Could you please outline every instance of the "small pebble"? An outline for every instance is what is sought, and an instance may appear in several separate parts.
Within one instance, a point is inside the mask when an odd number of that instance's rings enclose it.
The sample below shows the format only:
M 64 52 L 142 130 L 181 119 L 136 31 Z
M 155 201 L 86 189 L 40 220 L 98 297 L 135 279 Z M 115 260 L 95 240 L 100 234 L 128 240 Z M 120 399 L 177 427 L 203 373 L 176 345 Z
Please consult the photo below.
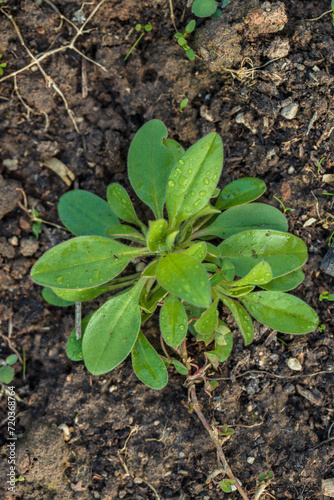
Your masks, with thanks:
M 19 241 L 17 236 L 13 236 L 9 238 L 8 242 L 13 246 L 18 246 Z
M 114 385 L 113 385 L 109 388 L 109 392 L 111 393 L 118 390 L 118 387 Z
M 254 463 L 255 459 L 255 457 L 248 457 L 247 459 L 247 463 L 252 464 Z
M 297 114 L 299 107 L 300 106 L 296 103 L 292 103 L 282 108 L 284 109 L 281 110 L 281 115 L 285 118 L 289 120 L 291 120 L 295 118 Z
M 294 371 L 302 371 L 303 369 L 301 364 L 297 358 L 290 358 L 287 360 L 287 364 L 290 369 Z
M 20 251 L 22 255 L 26 257 L 34 255 L 38 249 L 39 245 L 38 241 L 27 238 L 23 238 L 20 243 Z
M 186 455 L 182 452 L 179 453 L 179 458 L 184 458 L 185 456 Z
M 16 159 L 4 159 L 2 163 L 9 171 L 16 171 L 18 168 L 18 160 Z
M 295 168 L 292 166 L 290 166 L 288 170 L 288 174 L 291 175 L 295 172 Z

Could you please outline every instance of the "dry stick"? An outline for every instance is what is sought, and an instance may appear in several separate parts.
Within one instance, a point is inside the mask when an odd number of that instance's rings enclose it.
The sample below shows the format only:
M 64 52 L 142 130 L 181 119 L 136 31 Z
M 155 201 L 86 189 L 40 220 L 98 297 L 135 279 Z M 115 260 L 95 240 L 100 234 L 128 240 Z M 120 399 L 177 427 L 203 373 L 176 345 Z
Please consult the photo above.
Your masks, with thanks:
M 193 408 L 200 420 L 210 436 L 216 447 L 219 460 L 221 463 L 226 474 L 233 482 L 235 486 L 238 490 L 241 496 L 245 500 L 249 500 L 249 498 L 235 477 L 228 463 L 222 448 L 218 435 L 218 431 L 210 426 L 201 410 L 197 397 L 195 386 L 196 385 L 192 385 L 189 389 L 189 393 L 193 404 Z
M 49 76 L 46 73 L 43 69 L 40 64 L 46 58 L 56 53 L 62 52 L 71 49 L 78 53 L 85 59 L 94 64 L 106 72 L 107 72 L 106 68 L 90 58 L 77 49 L 74 45 L 78 37 L 82 35 L 87 24 L 93 17 L 100 7 L 106 0 L 102 0 L 93 10 L 83 25 L 79 28 L 67 18 L 61 14 L 59 10 L 49 1 L 46 2 L 55 8 L 56 11 L 62 20 L 66 20 L 69 24 L 77 30 L 77 32 L 69 44 L 49 51 L 38 57 L 34 56 L 26 45 L 19 29 L 11 14 L 8 14 L 2 7 L 0 10 L 12 23 L 22 45 L 26 50 L 31 58 L 32 62 L 20 69 L 0 79 L 0 83 L 5 80 L 14 77 L 35 65 L 37 65 L 45 79 L 48 86 L 52 86 L 60 96 L 70 117 L 75 129 L 77 133 L 80 133 L 75 120 L 73 111 L 69 107 L 66 98 L 53 79 Z
M 177 33 L 177 28 L 176 28 L 174 12 L 173 8 L 173 4 L 172 0 L 169 0 L 170 12 L 170 16 L 175 30 Z

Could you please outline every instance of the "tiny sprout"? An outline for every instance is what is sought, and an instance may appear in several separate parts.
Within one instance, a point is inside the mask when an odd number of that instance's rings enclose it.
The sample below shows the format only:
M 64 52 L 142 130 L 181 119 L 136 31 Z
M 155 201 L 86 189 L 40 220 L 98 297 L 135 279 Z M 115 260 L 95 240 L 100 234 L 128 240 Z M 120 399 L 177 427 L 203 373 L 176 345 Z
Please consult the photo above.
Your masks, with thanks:
M 183 112 L 184 108 L 188 105 L 189 100 L 188 98 L 184 98 L 181 102 L 179 107 L 179 111 L 182 112 Z
M 193 60 L 195 59 L 195 54 L 192 49 L 188 46 L 186 38 L 188 34 L 189 34 L 195 30 L 196 24 L 195 20 L 192 20 L 186 25 L 184 34 L 180 33 L 177 33 L 174 35 L 177 39 L 178 43 L 185 51 L 188 58 L 188 59 Z
M 144 36 L 145 32 L 148 32 L 152 30 L 152 26 L 149 24 L 147 24 L 144 26 L 140 24 L 138 24 L 135 26 L 135 30 L 139 33 L 141 30 L 145 30 L 144 31 L 139 37 L 133 45 L 127 54 L 124 59 L 125 62 L 140 41 L 143 36 Z
M 329 294 L 329 292 L 327 291 L 323 292 L 322 292 L 319 297 L 319 301 L 321 302 L 323 300 L 334 301 L 334 294 Z
M 4 72 L 3 69 L 4 68 L 8 65 L 5 63 L 0 63 L 0 76 L 3 75 Z M 0 54 L 0 59 L 2 58 L 2 54 Z
M 318 163 L 317 173 L 321 173 L 320 172 L 321 165 L 323 161 L 325 158 L 325 156 L 321 158 Z
M 326 325 L 324 324 L 322 324 L 318 327 L 319 331 L 319 332 L 323 332 L 326 328 Z
M 284 204 L 278 197 L 274 196 L 272 197 L 275 198 L 281 205 L 283 209 L 284 214 L 285 213 L 290 210 L 290 211 L 294 211 L 294 209 L 286 207 L 285 206 Z

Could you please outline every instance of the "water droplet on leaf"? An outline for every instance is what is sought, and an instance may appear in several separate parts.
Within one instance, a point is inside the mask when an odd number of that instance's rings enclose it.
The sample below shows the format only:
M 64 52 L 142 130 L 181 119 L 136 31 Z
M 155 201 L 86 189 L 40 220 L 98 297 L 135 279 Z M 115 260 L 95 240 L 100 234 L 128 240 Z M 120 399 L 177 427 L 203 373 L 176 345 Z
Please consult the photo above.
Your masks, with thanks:
M 173 180 L 169 180 L 168 184 L 170 187 L 174 187 L 175 186 L 175 182 Z

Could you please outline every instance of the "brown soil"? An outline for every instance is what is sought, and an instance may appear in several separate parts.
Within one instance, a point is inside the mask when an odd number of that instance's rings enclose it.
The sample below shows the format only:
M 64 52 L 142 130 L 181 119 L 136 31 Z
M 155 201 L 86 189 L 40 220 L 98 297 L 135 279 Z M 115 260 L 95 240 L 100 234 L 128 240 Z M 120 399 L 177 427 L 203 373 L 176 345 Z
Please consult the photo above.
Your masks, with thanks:
M 238 22 L 236 56 L 211 73 L 204 58 L 188 61 L 175 39 L 167 1 L 105 0 L 75 45 L 82 53 L 106 68 L 105 72 L 73 50 L 63 50 L 43 60 L 42 67 L 66 99 L 79 134 L 59 93 L 49 84 L 36 66 L 0 83 L 0 156 L 0 180 L 1 256 L 0 283 L 1 359 L 13 352 L 5 337 L 9 337 L 10 345 L 26 355 L 26 372 L 17 362 L 14 383 L 19 400 L 17 410 L 16 472 L 25 479 L 18 483 L 13 497 L 2 480 L 2 498 L 29 499 L 198 499 L 239 498 L 236 493 L 224 494 L 205 478 L 217 468 L 215 451 L 199 422 L 182 406 L 187 394 L 181 376 L 171 372 L 168 386 L 159 392 L 148 389 L 134 377 L 129 359 L 107 376 L 91 377 L 81 364 L 70 363 L 65 354 L 66 339 L 73 326 L 73 310 L 51 307 L 41 299 L 40 290 L 29 278 L 29 269 L 41 254 L 68 236 L 64 230 L 45 223 L 38 241 L 31 240 L 32 220 L 22 208 L 25 194 L 29 208 L 36 207 L 44 221 L 59 225 L 56 208 L 58 197 L 70 188 L 61 177 L 43 165 L 47 157 L 58 157 L 76 177 L 72 186 L 90 190 L 104 198 L 107 185 L 115 180 L 130 189 L 126 173 L 126 155 L 133 136 L 141 125 L 154 117 L 165 122 L 171 136 L 187 147 L 209 132 L 218 131 L 226 148 L 222 185 L 242 176 L 257 176 L 265 181 L 268 188 L 263 200 L 278 207 L 277 197 L 292 210 L 286 212 L 291 231 L 308 244 L 310 256 L 305 268 L 306 280 L 294 293 L 316 308 L 324 329 L 303 337 L 275 336 L 268 328 L 258 327 L 254 343 L 246 349 L 236 330 L 233 357 L 219 369 L 220 383 L 211 400 L 198 388 L 206 417 L 233 426 L 236 433 L 223 445 L 234 472 L 251 495 L 259 474 L 271 470 L 275 473 L 264 499 L 327 499 L 321 492 L 321 481 L 333 477 L 333 389 L 331 372 L 334 368 L 333 303 L 319 300 L 319 293 L 333 290 L 333 280 L 319 268 L 327 249 L 333 217 L 331 187 L 323 182 L 323 175 L 334 173 L 334 76 L 334 31 L 331 14 L 310 22 L 329 9 L 330 1 L 283 0 L 288 21 L 283 30 L 242 38 L 244 14 L 238 17 L 239 1 L 233 0 L 220 21 L 222 41 L 229 42 L 225 32 Z M 81 7 L 82 0 L 33 1 L 5 0 L 0 7 L 12 16 L 33 56 L 61 47 L 72 40 L 76 30 L 61 20 L 53 5 L 70 20 Z M 4 77 L 32 62 L 4 12 L 0 13 L 0 52 L 6 65 Z M 2 461 L 1 468 L 4 479 L 7 473 L 7 399 L 3 393 L 1 401 Z M 184 0 L 173 1 L 177 27 L 181 31 L 192 16 Z M 137 22 L 153 24 L 125 64 L 123 60 L 138 35 L 131 30 Z M 286 361 L 296 356 L 302 365 L 302 372 L 291 372 Z M 98 300 L 84 305 L 84 314 L 97 308 Z M 83 5 L 86 18 L 98 1 Z M 178 105 L 185 96 L 190 100 L 182 114 Z M 137 200 L 136 209 L 141 216 L 146 210 Z M 199 22 L 204 31 L 212 21 Z M 263 2 L 252 2 L 255 10 Z

